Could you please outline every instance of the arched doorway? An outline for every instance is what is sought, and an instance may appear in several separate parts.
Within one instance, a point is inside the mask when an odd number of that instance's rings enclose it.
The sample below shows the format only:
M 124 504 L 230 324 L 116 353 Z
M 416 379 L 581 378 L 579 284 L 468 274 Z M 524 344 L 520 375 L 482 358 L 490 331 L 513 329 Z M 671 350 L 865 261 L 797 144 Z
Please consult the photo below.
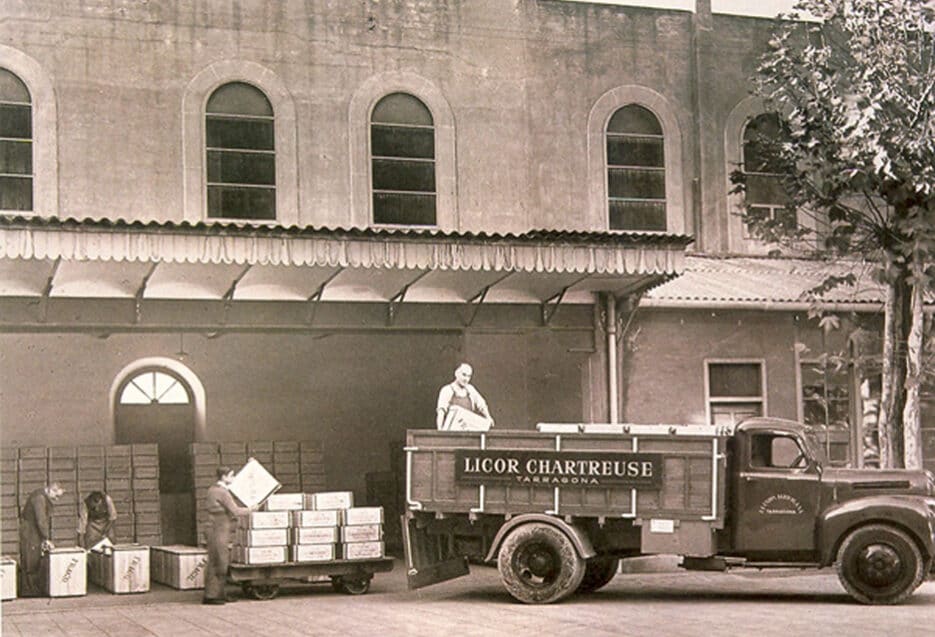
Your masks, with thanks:
M 134 369 L 120 380 L 116 389 L 114 408 L 114 436 L 116 444 L 154 443 L 158 445 L 159 461 L 159 493 L 163 542 L 167 544 L 195 544 L 193 493 L 193 481 L 187 447 L 195 440 L 197 427 L 195 391 L 178 372 L 168 367 L 152 365 Z

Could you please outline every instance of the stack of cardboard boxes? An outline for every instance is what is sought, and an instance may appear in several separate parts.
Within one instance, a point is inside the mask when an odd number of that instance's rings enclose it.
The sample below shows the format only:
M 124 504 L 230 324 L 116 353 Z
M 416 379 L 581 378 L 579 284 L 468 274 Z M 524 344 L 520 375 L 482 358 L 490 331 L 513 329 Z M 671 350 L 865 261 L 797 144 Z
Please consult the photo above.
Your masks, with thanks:
M 298 490 L 307 493 L 322 491 L 326 489 L 324 458 L 322 447 L 319 443 L 312 441 L 302 441 L 299 445 L 299 461 L 300 485 Z
M 189 447 L 189 453 L 192 469 L 195 504 L 195 527 L 197 542 L 204 544 L 206 536 L 206 532 L 209 528 L 210 521 L 204 504 L 206 500 L 208 488 L 217 481 L 216 469 L 221 466 L 219 448 L 218 443 L 192 443 Z
M 290 492 L 301 491 L 300 468 L 300 444 L 295 441 L 275 441 L 273 447 L 273 459 L 272 472 L 282 485 L 282 490 Z
M 52 447 L 48 449 L 47 467 L 47 483 L 58 482 L 64 492 L 52 509 L 51 541 L 56 545 L 68 546 L 76 544 L 77 536 L 78 495 L 77 490 L 77 462 L 76 449 L 72 447 Z

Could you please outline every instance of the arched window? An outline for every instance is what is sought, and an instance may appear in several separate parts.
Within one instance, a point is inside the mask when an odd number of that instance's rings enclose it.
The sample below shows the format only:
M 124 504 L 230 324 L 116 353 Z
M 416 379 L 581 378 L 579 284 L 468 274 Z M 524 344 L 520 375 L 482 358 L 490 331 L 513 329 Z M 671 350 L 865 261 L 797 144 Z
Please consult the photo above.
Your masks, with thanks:
M 29 211 L 33 210 L 33 155 L 32 132 L 32 102 L 29 90 L 20 78 L 5 68 L 0 68 L 0 210 L 12 210 Z
M 207 209 L 209 218 L 267 220 L 276 218 L 276 180 L 273 108 L 263 92 L 251 85 L 240 82 L 231 82 L 215 90 L 207 101 L 205 127 L 207 160 Z
M 119 399 L 120 404 L 127 405 L 158 404 L 187 404 L 191 402 L 188 392 L 183 384 L 173 376 L 161 371 L 146 371 L 134 377 L 124 386 Z
M 420 100 L 406 93 L 393 93 L 382 98 L 375 106 L 371 115 L 370 137 L 373 223 L 378 224 L 407 225 L 436 225 L 435 135 L 432 114 Z
M 610 119 L 606 131 L 607 173 L 609 217 L 609 228 L 613 230 L 646 231 L 667 231 L 666 206 L 666 182 L 663 132 L 657 117 L 646 108 L 635 104 L 630 104 L 616 111 Z
M 780 221 L 782 225 L 791 229 L 796 227 L 797 222 L 795 209 L 789 206 L 790 200 L 783 187 L 775 149 L 788 135 L 776 113 L 765 113 L 748 120 L 743 132 L 743 171 L 745 175 L 746 187 L 745 197 L 748 217 Z M 745 238 L 751 238 L 744 224 Z

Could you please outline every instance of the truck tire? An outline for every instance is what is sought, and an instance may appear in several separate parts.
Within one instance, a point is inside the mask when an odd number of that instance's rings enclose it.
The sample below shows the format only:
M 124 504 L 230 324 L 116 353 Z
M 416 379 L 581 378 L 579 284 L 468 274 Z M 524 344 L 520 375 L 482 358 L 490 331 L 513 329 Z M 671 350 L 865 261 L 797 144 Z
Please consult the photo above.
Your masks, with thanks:
M 587 560 L 585 568 L 585 574 L 576 592 L 579 593 L 588 593 L 596 591 L 608 584 L 614 577 L 617 573 L 619 562 L 618 558 L 604 557 L 600 557 Z
M 865 604 L 897 604 L 907 599 L 921 583 L 925 576 L 923 557 L 915 541 L 904 531 L 886 524 L 870 524 L 853 530 L 845 539 L 839 549 L 837 566 L 839 578 L 846 591 L 856 600 Z
M 503 542 L 498 554 L 498 567 L 503 583 L 510 595 L 519 601 L 529 604 L 541 604 L 555 602 L 575 592 L 583 579 L 585 572 L 585 562 L 578 554 L 573 543 L 563 532 L 549 524 L 535 522 L 521 525 L 510 532 Z

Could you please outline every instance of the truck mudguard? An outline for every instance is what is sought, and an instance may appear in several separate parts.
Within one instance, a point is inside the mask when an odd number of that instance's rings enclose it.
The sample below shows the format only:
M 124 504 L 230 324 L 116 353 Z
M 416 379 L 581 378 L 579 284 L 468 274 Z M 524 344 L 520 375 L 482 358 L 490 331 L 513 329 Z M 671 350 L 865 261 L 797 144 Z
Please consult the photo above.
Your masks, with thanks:
M 505 537 L 514 529 L 524 524 L 532 522 L 542 522 L 553 526 L 565 533 L 571 540 L 579 556 L 584 559 L 589 559 L 597 555 L 587 534 L 573 524 L 569 523 L 562 519 L 545 514 L 522 514 L 512 518 L 501 526 L 497 533 L 485 558 L 486 563 L 496 560 L 501 545 Z
M 935 522 L 923 498 L 888 494 L 854 499 L 828 509 L 819 521 L 818 538 L 821 555 L 821 566 L 827 566 L 833 564 L 836 558 L 837 550 L 844 537 L 851 529 L 871 523 L 887 524 L 900 527 L 911 534 L 918 544 L 921 551 L 931 559 L 935 554 Z

